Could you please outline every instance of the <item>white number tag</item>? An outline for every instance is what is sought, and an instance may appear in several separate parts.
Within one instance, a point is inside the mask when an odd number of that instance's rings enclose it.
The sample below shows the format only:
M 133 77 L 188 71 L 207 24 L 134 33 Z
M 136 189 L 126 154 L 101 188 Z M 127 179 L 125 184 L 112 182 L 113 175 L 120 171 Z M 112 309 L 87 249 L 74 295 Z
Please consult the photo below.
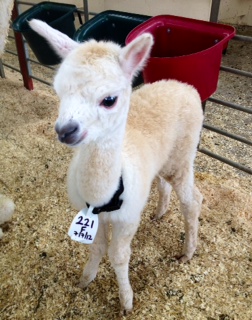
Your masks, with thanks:
M 98 215 L 92 213 L 93 207 L 90 206 L 89 208 L 85 208 L 78 212 L 78 213 L 73 220 L 69 229 L 68 234 L 71 238 L 72 240 L 80 242 L 80 243 L 89 244 L 93 243 L 94 240 L 98 229 Z

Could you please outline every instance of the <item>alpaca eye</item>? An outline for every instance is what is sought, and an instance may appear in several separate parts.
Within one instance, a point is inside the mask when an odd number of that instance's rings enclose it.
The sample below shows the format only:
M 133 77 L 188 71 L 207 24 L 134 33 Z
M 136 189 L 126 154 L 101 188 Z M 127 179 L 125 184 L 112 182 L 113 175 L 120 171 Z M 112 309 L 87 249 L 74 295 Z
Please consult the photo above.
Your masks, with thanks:
M 105 98 L 104 98 L 101 103 L 100 105 L 106 107 L 104 108 L 109 108 L 113 107 L 117 100 L 117 97 L 115 96 L 109 96 Z

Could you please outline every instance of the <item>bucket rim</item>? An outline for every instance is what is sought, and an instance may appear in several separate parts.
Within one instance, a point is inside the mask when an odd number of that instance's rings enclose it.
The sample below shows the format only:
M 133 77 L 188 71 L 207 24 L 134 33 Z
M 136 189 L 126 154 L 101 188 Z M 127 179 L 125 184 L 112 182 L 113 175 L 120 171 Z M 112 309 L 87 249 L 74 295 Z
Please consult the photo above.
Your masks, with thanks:
M 158 15 L 151 18 L 134 28 L 127 36 L 125 42 L 126 46 L 138 36 L 144 33 L 151 33 L 156 29 L 162 27 L 166 28 L 173 27 L 178 27 L 182 29 L 189 30 L 199 31 L 203 34 L 202 29 L 203 26 L 206 35 L 216 36 L 216 43 L 214 43 L 210 46 L 206 48 L 192 53 L 171 57 L 168 56 L 166 57 L 150 56 L 149 60 L 150 59 L 168 59 L 188 57 L 197 55 L 201 55 L 210 51 L 215 50 L 216 47 L 222 47 L 223 51 L 227 45 L 229 40 L 235 36 L 236 30 L 233 26 L 201 20 L 171 15 Z
M 32 14 L 36 14 L 44 8 L 52 9 L 59 8 L 65 9 L 65 13 L 61 16 L 54 20 L 48 23 L 48 25 L 52 26 L 52 27 L 58 22 L 77 11 L 77 7 L 75 5 L 52 2 L 45 1 L 37 4 L 22 13 L 13 21 L 12 26 L 13 30 L 17 32 L 30 32 L 30 31 L 34 32 L 29 26 L 27 22 L 28 22 L 33 19 Z M 26 24 L 23 24 L 25 20 Z
M 106 10 L 99 13 L 82 25 L 76 31 L 74 35 L 74 40 L 78 42 L 83 42 L 82 38 L 88 30 L 94 26 L 94 24 L 101 23 L 109 20 L 115 18 L 129 18 L 136 21 L 140 20 L 144 22 L 145 21 L 151 18 L 151 16 L 134 13 L 112 10 Z
M 145 32 L 149 33 L 155 28 L 163 26 L 164 28 L 168 22 L 175 27 L 176 26 L 181 28 L 195 30 L 199 31 L 200 26 L 202 33 L 202 26 L 206 34 L 206 35 L 210 35 L 222 36 L 222 39 L 215 44 L 218 45 L 223 42 L 228 42 L 236 34 L 236 30 L 233 26 L 201 20 L 182 17 L 171 15 L 158 15 L 149 19 L 138 26 L 131 31 L 126 38 L 125 42 L 128 44 L 129 43 L 138 36 Z

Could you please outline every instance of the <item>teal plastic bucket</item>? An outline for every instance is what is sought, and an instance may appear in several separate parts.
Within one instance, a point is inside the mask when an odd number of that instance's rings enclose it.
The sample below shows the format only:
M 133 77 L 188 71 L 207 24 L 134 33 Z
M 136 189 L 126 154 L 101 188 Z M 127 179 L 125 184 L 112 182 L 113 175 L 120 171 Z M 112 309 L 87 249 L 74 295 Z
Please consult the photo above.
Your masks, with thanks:
M 98 14 L 80 27 L 74 35 L 74 40 L 78 42 L 83 42 L 92 39 L 99 41 L 103 40 L 108 41 L 112 41 L 124 46 L 126 38 L 131 31 L 136 27 L 150 18 L 150 16 L 141 15 L 117 11 L 109 10 Z M 133 80 L 133 87 L 140 85 L 143 81 L 142 74 L 140 74 Z
M 21 32 L 34 53 L 36 57 L 41 64 L 48 65 L 54 65 L 60 63 L 61 61 L 60 57 L 56 54 L 46 40 L 30 28 L 28 21 L 33 19 L 37 19 L 41 20 L 45 22 L 52 27 L 60 31 L 68 36 L 72 39 L 76 29 L 74 23 L 75 18 L 73 13 L 77 11 L 77 9 L 75 5 L 64 4 L 51 2 L 42 2 L 36 5 L 35 5 L 17 17 L 12 26 L 13 30 L 17 32 Z

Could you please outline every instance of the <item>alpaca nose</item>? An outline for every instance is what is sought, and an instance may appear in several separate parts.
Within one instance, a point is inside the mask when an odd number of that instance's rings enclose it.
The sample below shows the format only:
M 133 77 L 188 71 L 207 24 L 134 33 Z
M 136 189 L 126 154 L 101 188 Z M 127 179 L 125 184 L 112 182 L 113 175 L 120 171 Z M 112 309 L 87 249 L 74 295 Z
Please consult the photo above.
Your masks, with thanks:
M 79 124 L 73 121 L 63 126 L 61 126 L 57 123 L 55 126 L 55 131 L 57 132 L 60 142 L 68 144 L 72 144 L 76 141 L 76 137 L 79 130 Z

